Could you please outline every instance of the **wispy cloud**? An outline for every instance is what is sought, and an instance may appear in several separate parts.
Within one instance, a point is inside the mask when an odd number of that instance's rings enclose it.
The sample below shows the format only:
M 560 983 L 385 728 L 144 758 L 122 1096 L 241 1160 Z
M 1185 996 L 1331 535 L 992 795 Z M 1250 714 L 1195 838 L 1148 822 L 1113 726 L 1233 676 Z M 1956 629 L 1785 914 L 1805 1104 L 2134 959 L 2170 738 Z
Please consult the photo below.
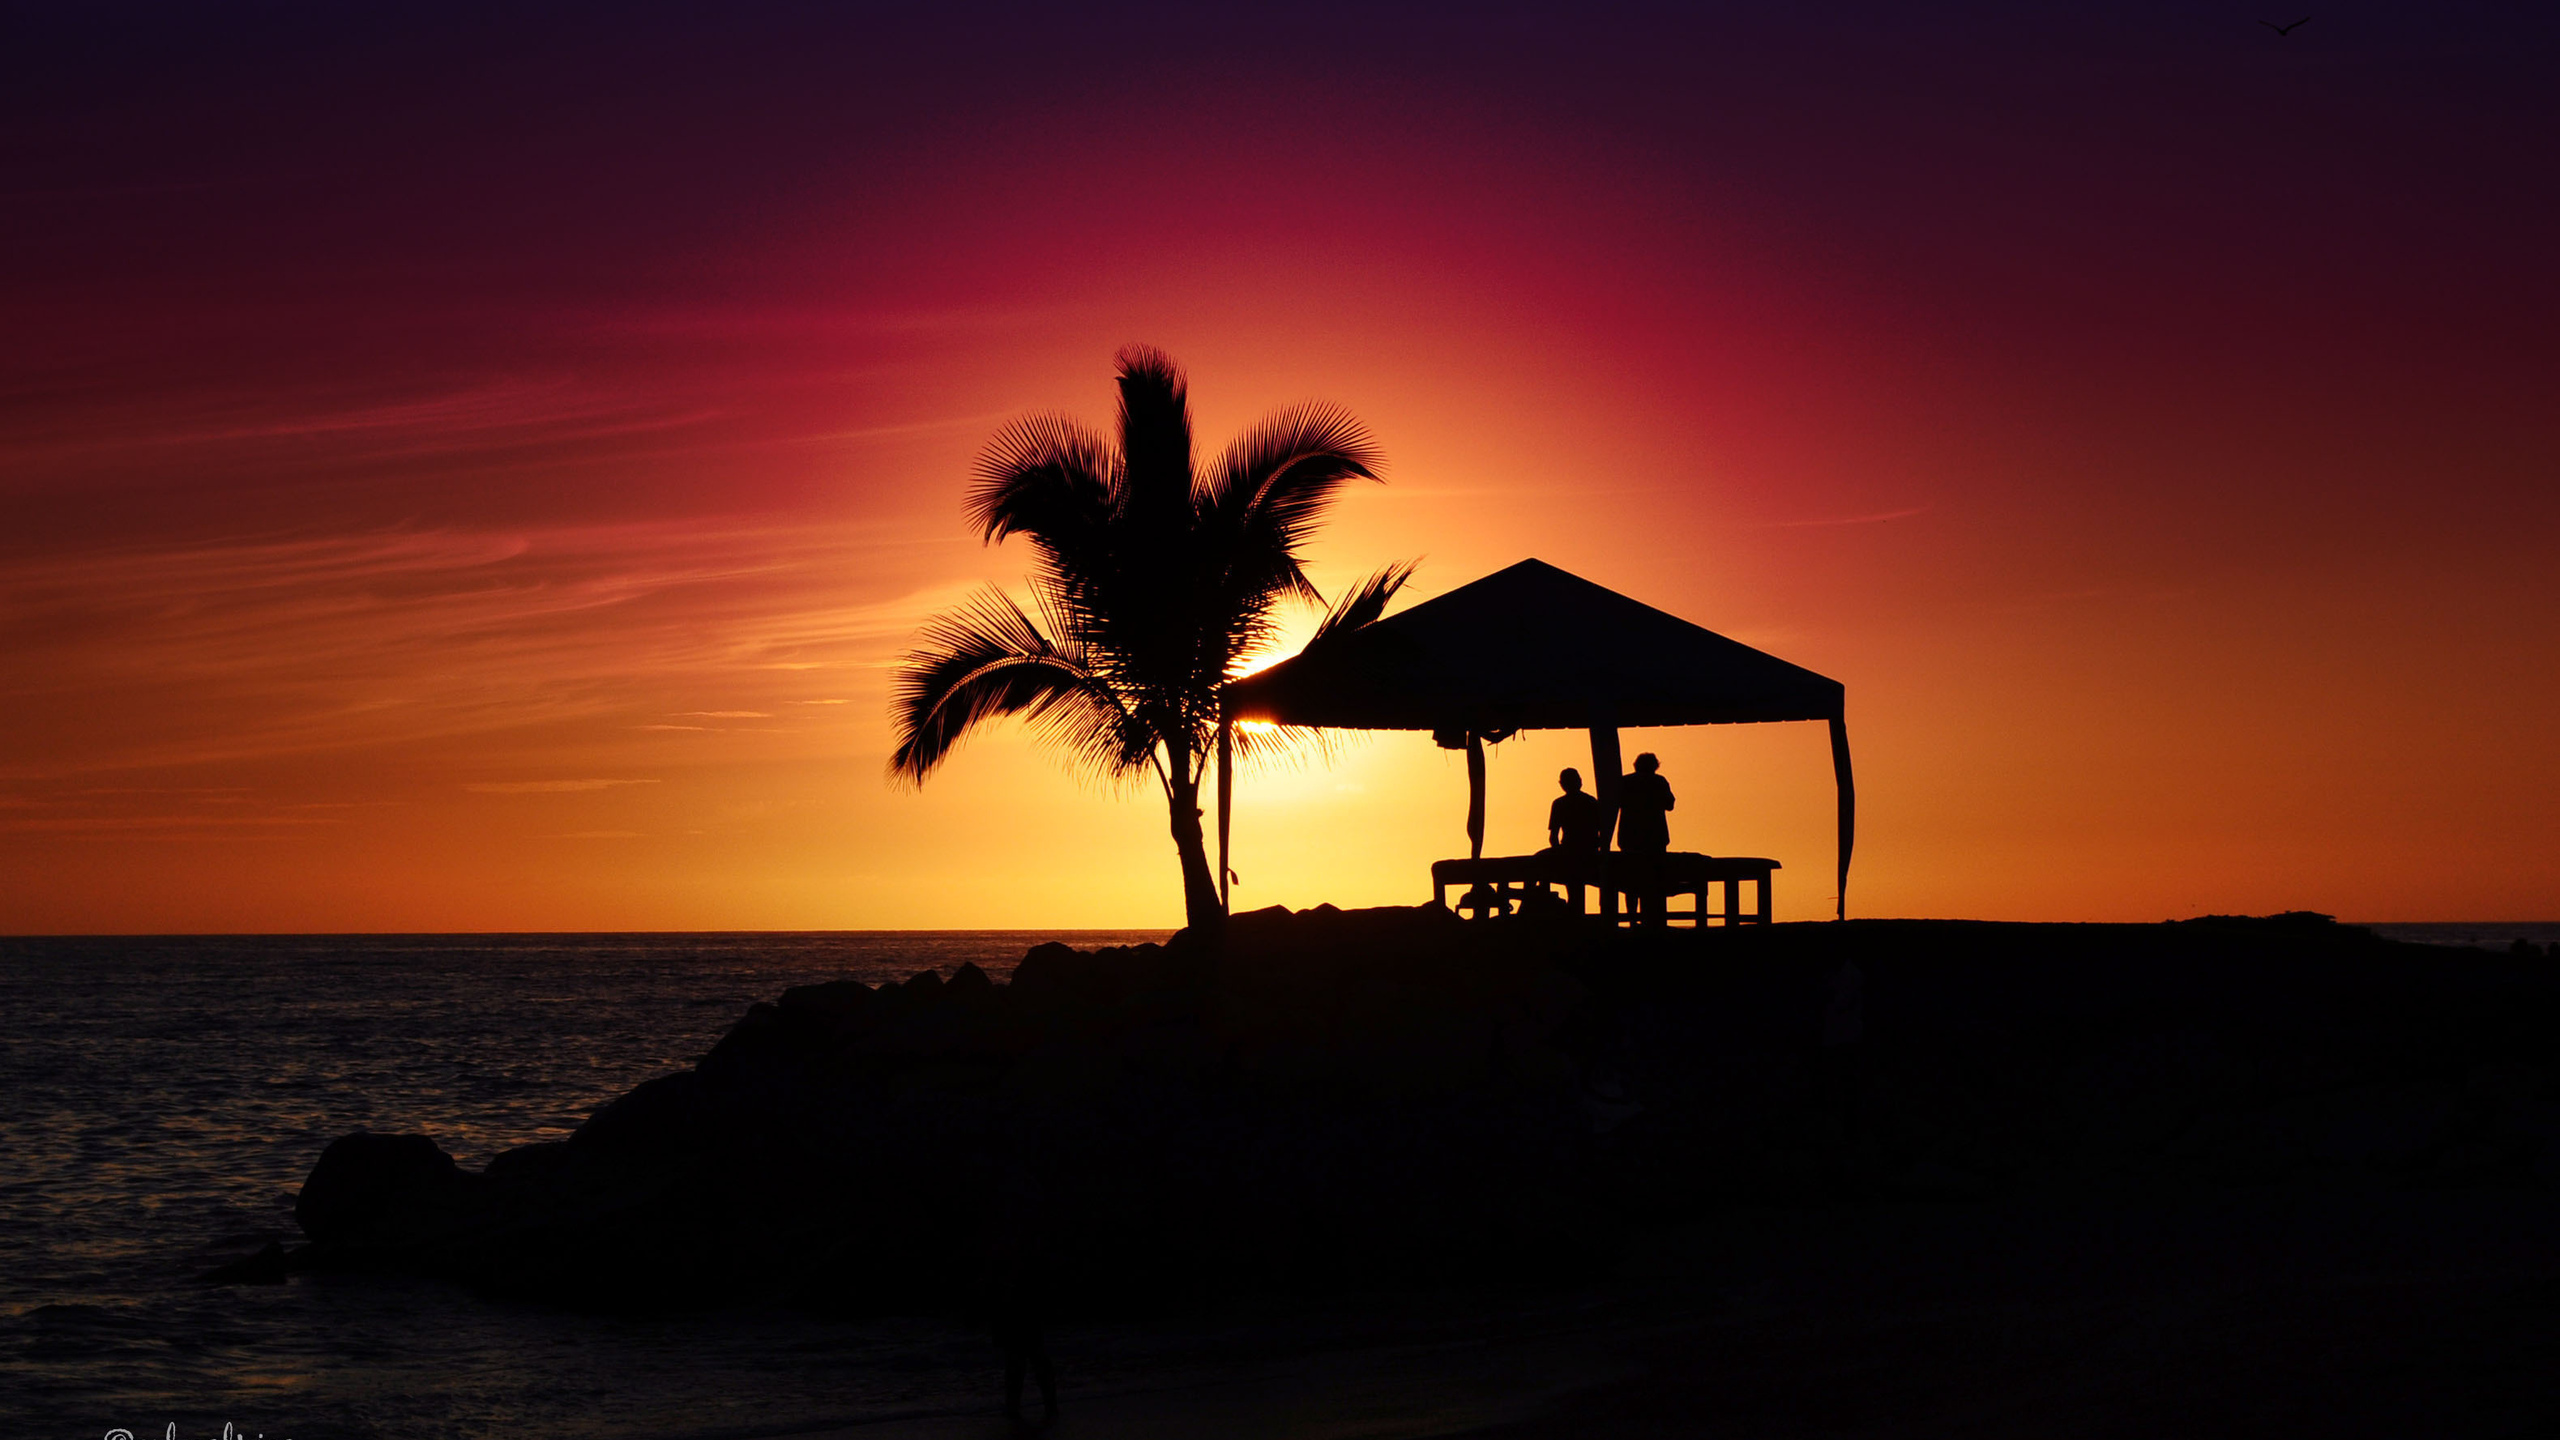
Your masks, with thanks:
M 971 432 L 991 429 L 1011 418 L 1014 412 L 996 411 L 934 420 L 861 427 L 842 430 L 813 432 L 799 438 L 805 442 L 822 443 L 854 443 L 907 438 L 917 436 L 953 432 Z
M 918 588 L 865 579 L 879 537 L 836 524 L 665 522 L 472 530 L 407 527 L 0 557 L 0 780 L 59 779 L 82 773 L 202 764 L 580 724 L 628 733 L 643 716 L 689 713 L 698 720 L 770 720 L 806 671 L 837 671 L 868 678 L 903 650 L 923 617 L 967 592 L 962 582 Z M 774 694 L 762 707 L 672 712 L 672 695 L 706 690 Z
M 298 815 L 220 815 L 192 814 L 121 816 L 44 816 L 0 820 L 0 829 L 20 831 L 93 832 L 196 830 L 261 830 L 340 825 L 347 822 L 337 817 Z
M 620 787 L 659 784 L 660 780 L 654 778 L 616 779 L 591 778 L 585 779 L 466 783 L 463 788 L 471 792 L 489 794 L 540 794 L 575 793 L 601 791 Z
M 725 418 L 724 412 L 700 406 L 677 407 L 588 389 L 567 376 L 497 376 L 475 382 L 389 395 L 331 395 L 264 390 L 219 390 L 133 417 L 87 417 L 91 423 L 66 426 L 58 416 L 0 428 L 13 464 L 40 466 L 81 454 L 199 449 L 218 454 L 265 455 L 282 445 L 323 445 L 334 463 L 567 445 L 697 427 Z
M 774 339 L 805 336 L 934 335 L 1002 333 L 1091 314 L 1085 307 L 1065 305 L 1027 306 L 997 304 L 902 310 L 793 303 L 756 305 L 702 305 L 660 304 L 635 310 L 620 306 L 609 312 L 568 312 L 574 317 L 583 314 L 588 327 L 601 334 L 633 334 L 770 341 Z
M 1875 524 L 1913 517 L 1927 512 L 1931 508 L 1928 504 L 1895 510 L 1853 516 L 1760 522 L 1758 528 L 1807 528 Z

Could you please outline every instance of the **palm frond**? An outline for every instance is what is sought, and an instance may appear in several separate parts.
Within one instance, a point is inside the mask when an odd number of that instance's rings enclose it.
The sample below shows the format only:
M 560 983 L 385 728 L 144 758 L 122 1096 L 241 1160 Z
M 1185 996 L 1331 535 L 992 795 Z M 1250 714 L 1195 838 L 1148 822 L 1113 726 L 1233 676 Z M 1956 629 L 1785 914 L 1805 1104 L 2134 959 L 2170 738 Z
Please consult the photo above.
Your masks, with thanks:
M 1377 479 L 1384 462 L 1368 431 L 1346 412 L 1331 405 L 1307 404 L 1272 415 L 1229 447 L 1199 498 L 1204 530 L 1226 535 L 1236 562 L 1238 589 L 1294 593 L 1314 603 L 1323 603 L 1300 569 L 1299 552 L 1344 483 L 1355 478 Z
M 1185 376 L 1170 356 L 1156 347 L 1132 344 L 1115 356 L 1118 370 L 1120 450 L 1124 478 L 1118 498 L 1123 515 L 1143 528 L 1163 532 L 1187 521 L 1193 473 L 1192 436 Z
M 1244 770 L 1300 769 L 1311 763 L 1334 764 L 1351 748 L 1374 738 L 1376 732 L 1290 725 L 1235 729 L 1233 736 L 1237 765 Z
M 1239 762 L 1257 767 L 1302 764 L 1314 757 L 1329 763 L 1339 755 L 1352 736 L 1362 733 L 1293 725 L 1238 727 L 1233 734 Z M 1331 639 L 1375 622 L 1419 565 L 1419 559 L 1387 565 L 1344 592 L 1332 606 L 1301 653 L 1311 651 Z
M 1418 558 L 1385 566 L 1342 594 L 1319 625 L 1306 648 L 1312 649 L 1328 640 L 1370 624 L 1381 618 L 1386 607 L 1414 573 L 1420 562 Z
M 919 646 L 901 663 L 892 687 L 892 717 L 897 743 L 888 766 L 891 776 L 919 785 L 973 729 L 989 719 L 1018 715 L 1033 722 L 1088 763 L 1113 774 L 1147 763 L 1153 744 L 1073 645 L 1055 642 L 1007 596 L 991 590 L 958 609 L 932 618 L 924 626 Z
M 1117 354 L 1118 432 L 1107 440 L 1061 417 L 1021 419 L 999 431 L 979 461 L 968 515 L 989 544 L 1021 534 L 1037 548 L 1030 610 L 995 591 L 929 621 L 893 679 L 894 777 L 919 785 L 978 725 L 1004 716 L 1026 720 L 1092 770 L 1123 777 L 1153 768 L 1176 808 L 1178 842 L 1188 818 L 1181 813 L 1215 745 L 1223 684 L 1239 662 L 1276 642 L 1282 602 L 1293 595 L 1324 607 L 1300 559 L 1328 504 L 1351 479 L 1377 478 L 1383 462 L 1371 436 L 1344 410 L 1311 404 L 1274 415 L 1226 450 L 1213 473 L 1201 474 L 1182 371 L 1164 351 L 1134 345 Z M 1413 569 L 1402 564 L 1364 581 L 1327 612 L 1317 644 L 1377 619 Z M 1323 731 L 1253 731 L 1237 737 L 1240 755 L 1254 763 L 1330 749 L 1338 737 Z M 1186 850 L 1186 908 L 1195 922 L 1216 913 L 1217 896 L 1201 894 Z
M 1338 405 L 1314 402 L 1293 406 L 1268 417 L 1232 443 L 1222 457 L 1216 481 L 1222 492 L 1238 492 L 1236 498 L 1252 507 L 1276 502 L 1269 489 L 1303 467 L 1312 467 L 1314 474 L 1297 476 L 1301 484 L 1329 474 L 1335 484 L 1349 478 L 1379 479 L 1384 466 L 1383 455 L 1364 425 Z
M 1022 532 L 1052 545 L 1071 544 L 1100 533 L 1114 506 L 1119 464 L 1103 439 L 1064 416 L 1035 416 L 1015 421 L 1000 429 L 976 463 L 977 482 L 966 502 L 968 516 L 989 544 Z

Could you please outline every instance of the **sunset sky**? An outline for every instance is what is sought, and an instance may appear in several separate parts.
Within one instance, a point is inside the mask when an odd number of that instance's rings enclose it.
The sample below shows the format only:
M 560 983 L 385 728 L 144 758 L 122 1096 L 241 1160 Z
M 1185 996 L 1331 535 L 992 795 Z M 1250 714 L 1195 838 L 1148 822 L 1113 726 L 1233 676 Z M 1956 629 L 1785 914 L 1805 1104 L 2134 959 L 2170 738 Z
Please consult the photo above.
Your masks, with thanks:
M 1532 555 L 1844 682 L 1862 806 L 1849 914 L 2140 920 L 2305 907 L 2370 921 L 2560 917 L 2560 103 L 2560 11 L 2330 4 L 2285 38 L 2242 5 L 1912 7 L 1803 7 L 838 7 L 9 6 L 0 37 L 0 930 L 15 932 L 1175 926 L 1181 894 L 1161 798 L 1083 778 L 1017 728 L 983 734 L 917 792 L 886 780 L 888 672 L 927 614 L 1030 568 L 1023 546 L 982 547 L 961 516 L 973 458 L 1008 417 L 1055 410 L 1106 423 L 1112 352 L 1148 341 L 1184 362 L 1206 446 L 1286 403 L 1333 400 L 1370 425 L 1389 460 L 1386 483 L 1349 491 L 1311 554 L 1322 587 L 1416 556 L 1420 599 Z M 1329 764 L 1247 775 L 1236 817 L 1238 906 L 1413 903 L 1464 840 L 1464 761 L 1415 734 L 1351 740 Z M 1780 858 L 1779 918 L 1828 915 L 1832 790 L 1820 725 L 1630 731 L 1675 786 L 1674 846 Z M 1531 734 L 1494 751 L 1489 850 L 1534 849 L 1557 767 L 1587 761 L 1581 735 Z

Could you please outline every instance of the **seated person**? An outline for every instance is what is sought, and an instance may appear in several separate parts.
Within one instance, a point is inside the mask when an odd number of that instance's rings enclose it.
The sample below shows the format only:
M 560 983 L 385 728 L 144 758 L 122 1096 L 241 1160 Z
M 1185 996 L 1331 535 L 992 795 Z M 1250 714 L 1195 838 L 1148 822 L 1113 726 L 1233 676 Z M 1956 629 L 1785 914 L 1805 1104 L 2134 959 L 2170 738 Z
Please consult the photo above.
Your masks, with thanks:
M 1607 827 L 1599 800 L 1582 789 L 1582 779 L 1577 770 L 1567 767 L 1558 775 L 1562 793 L 1552 802 L 1548 824 L 1548 853 L 1597 856 L 1603 847 Z

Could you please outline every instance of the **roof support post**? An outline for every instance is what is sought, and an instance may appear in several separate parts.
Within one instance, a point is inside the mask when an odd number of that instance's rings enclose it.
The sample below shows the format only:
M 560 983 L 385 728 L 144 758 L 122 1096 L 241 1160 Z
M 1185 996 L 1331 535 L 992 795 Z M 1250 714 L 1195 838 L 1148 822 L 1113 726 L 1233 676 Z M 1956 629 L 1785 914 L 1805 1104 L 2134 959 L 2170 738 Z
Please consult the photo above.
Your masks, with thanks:
M 1485 826 L 1487 777 L 1483 734 L 1471 729 L 1466 733 L 1466 759 L 1469 784 L 1469 804 L 1466 827 L 1470 845 L 1470 859 L 1481 859 Z
M 1855 791 L 1844 714 L 1829 716 L 1829 730 L 1834 763 L 1838 810 L 1837 819 L 1837 885 L 1835 919 L 1845 919 L 1845 895 L 1854 842 L 1855 820 Z
M 1619 735 L 1611 712 L 1596 709 L 1589 732 L 1592 756 L 1592 791 L 1600 806 L 1600 844 L 1605 868 L 1607 855 L 1613 843 L 1622 769 Z M 1614 925 L 1617 912 L 1617 893 L 1605 877 L 1598 889 L 1602 915 Z

